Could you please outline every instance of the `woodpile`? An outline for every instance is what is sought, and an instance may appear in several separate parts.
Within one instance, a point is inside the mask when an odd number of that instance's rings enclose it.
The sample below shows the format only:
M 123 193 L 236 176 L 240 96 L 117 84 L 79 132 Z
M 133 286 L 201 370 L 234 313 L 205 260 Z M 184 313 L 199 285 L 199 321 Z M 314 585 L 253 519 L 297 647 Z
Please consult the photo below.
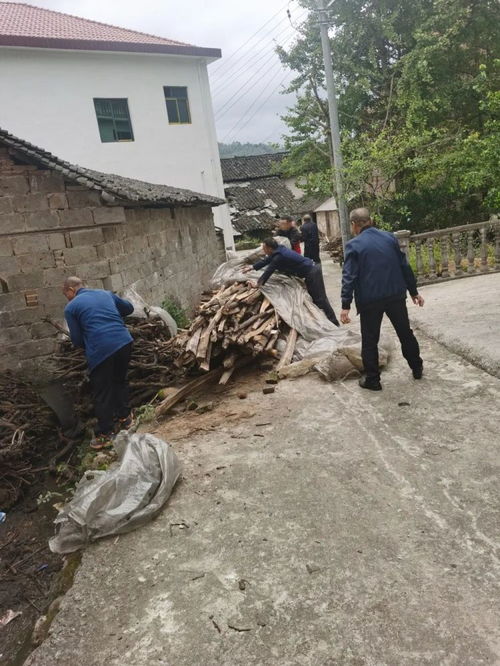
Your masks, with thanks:
M 343 245 L 341 239 L 335 239 L 333 240 L 329 240 L 322 244 L 322 249 L 327 252 L 328 252 L 333 261 L 343 266 L 344 260 Z

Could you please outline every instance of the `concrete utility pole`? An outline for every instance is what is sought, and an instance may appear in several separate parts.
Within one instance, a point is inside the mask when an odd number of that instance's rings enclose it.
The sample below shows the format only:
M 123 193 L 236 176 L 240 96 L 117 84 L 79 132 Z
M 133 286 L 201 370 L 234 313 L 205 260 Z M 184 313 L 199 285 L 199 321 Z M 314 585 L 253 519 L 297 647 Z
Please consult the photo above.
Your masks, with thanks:
M 336 197 L 339 214 L 341 235 L 344 248 L 346 243 L 351 238 L 350 228 L 344 191 L 343 178 L 343 162 L 341 148 L 340 131 L 336 93 L 332 64 L 330 44 L 328 33 L 329 22 L 327 16 L 327 8 L 325 0 L 317 0 L 321 40 L 325 71 L 325 77 L 328 101 L 332 151 L 333 152 L 335 187 L 337 195 Z

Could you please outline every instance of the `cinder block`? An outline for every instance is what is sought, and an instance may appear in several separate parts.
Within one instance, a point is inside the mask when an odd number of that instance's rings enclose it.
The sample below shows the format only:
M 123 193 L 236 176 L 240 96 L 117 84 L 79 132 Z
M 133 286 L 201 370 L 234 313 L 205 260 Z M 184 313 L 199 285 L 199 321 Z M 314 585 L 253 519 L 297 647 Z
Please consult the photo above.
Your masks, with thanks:
M 79 264 L 85 264 L 97 259 L 97 252 L 95 247 L 91 246 L 82 246 L 74 248 L 66 248 L 63 252 L 65 263 L 69 266 L 75 266 Z
M 0 257 L 5 257 L 12 256 L 13 254 L 13 250 L 10 238 L 6 238 L 4 237 L 0 239 Z
M 102 245 L 97 246 L 97 253 L 99 258 L 106 259 L 111 259 L 115 258 L 119 256 L 124 253 L 123 245 L 120 241 L 117 241 L 100 244 Z
M 24 215 L 19 213 L 12 213 L 10 214 L 4 214 L 0 215 L 0 234 L 18 233 L 26 230 L 26 223 Z
M 12 203 L 13 201 L 13 197 L 9 196 L 0 196 L 0 215 L 11 213 L 14 211 Z
M 13 292 L 26 290 L 37 289 L 42 284 L 43 272 L 41 270 L 28 273 L 18 273 L 9 277 L 8 281 L 9 291 Z
M 66 194 L 68 203 L 70 208 L 76 208 L 93 207 L 101 205 L 100 193 L 94 190 L 84 189 L 83 190 L 75 191 L 67 190 Z
M 58 287 L 62 288 L 62 285 L 66 277 L 70 277 L 72 269 L 66 268 L 50 268 L 43 271 L 43 287 Z
M 57 331 L 53 325 L 45 322 L 39 322 L 32 325 L 29 330 L 29 334 L 32 339 L 40 339 L 49 337 L 53 337 L 57 335 Z
M 56 350 L 58 343 L 56 338 L 47 338 L 40 340 L 30 340 L 14 346 L 14 353 L 16 357 L 23 360 L 28 359 L 50 355 Z
M 104 242 L 103 232 L 101 228 L 93 228 L 89 229 L 86 229 L 71 231 L 70 234 L 71 243 L 72 247 L 75 247 L 83 245 L 98 245 Z
M 25 325 L 34 323 L 40 321 L 44 313 L 42 307 L 25 307 L 24 309 L 5 311 L 7 312 L 0 312 L 0 330 L 4 327 L 6 328 L 12 326 Z
M 0 276 L 5 279 L 12 275 L 15 275 L 19 270 L 18 258 L 13 256 L 2 256 L 0 259 Z
M 131 253 L 136 252 L 140 250 L 144 250 L 148 248 L 148 244 L 147 237 L 143 236 L 139 236 L 134 238 L 128 238 L 124 239 L 123 244 L 124 249 L 125 253 Z
M 45 234 L 26 233 L 22 235 L 14 237 L 11 240 L 15 255 L 20 255 L 35 252 L 45 251 L 49 249 L 48 238 Z
M 103 283 L 104 289 L 111 291 L 120 291 L 123 287 L 123 280 L 121 274 L 115 274 L 107 277 L 103 279 Z
M 46 194 L 34 193 L 36 194 L 18 195 L 14 196 L 13 199 L 12 204 L 15 211 L 19 212 L 40 211 L 48 209 L 48 203 Z
M 62 282 L 60 287 L 44 287 L 37 289 L 40 306 L 43 306 L 46 314 L 49 314 L 48 310 L 54 308 L 62 311 L 67 302 L 62 292 Z M 62 277 L 66 277 L 69 275 L 65 275 Z
M 30 339 L 30 337 L 27 326 L 16 325 L 16 326 L 8 328 L 3 328 L 0 332 L 0 339 L 2 345 L 9 344 L 14 344 L 26 341 Z
M 47 195 L 48 205 L 49 203 L 49 208 L 54 209 L 66 209 L 69 207 L 68 203 L 68 199 L 66 193 L 62 192 L 52 193 Z
M 29 187 L 28 178 L 23 175 L 19 175 L 7 176 L 3 175 L 0 179 L 0 196 L 9 195 L 21 195 L 29 193 Z
M 46 210 L 42 211 L 38 211 L 25 214 L 27 229 L 47 230 L 58 228 L 59 222 L 59 218 L 56 211 L 52 210 Z
M 53 171 L 48 170 L 46 171 L 38 171 L 30 175 L 29 180 L 31 192 L 35 193 L 50 194 L 48 193 L 64 192 L 64 180 L 63 175 Z
M 56 268 L 54 253 L 48 250 L 47 252 L 35 252 L 22 255 L 16 258 L 18 263 L 19 269 L 22 272 L 31 272 L 42 269 Z
M 85 283 L 88 288 L 95 289 L 104 289 L 103 283 L 103 279 L 95 279 L 91 280 L 87 280 Z
M 19 293 L 0 293 L 0 312 L 18 310 L 26 307 L 25 299 L 23 294 Z
M 121 240 L 127 236 L 127 225 L 115 225 L 117 226 L 106 227 L 102 228 L 102 230 L 105 242 L 111 242 Z
M 93 225 L 94 221 L 91 210 L 87 208 L 75 209 L 70 209 L 58 211 L 59 218 L 61 227 L 69 227 L 88 226 Z
M 102 207 L 93 208 L 92 211 L 95 224 L 123 223 L 126 221 L 125 214 L 123 207 L 117 206 L 100 206 Z
M 49 247 L 52 250 L 60 250 L 66 247 L 64 233 L 51 233 L 47 235 Z
M 86 281 L 94 280 L 99 279 L 104 279 L 110 275 L 110 268 L 108 260 L 100 260 L 102 261 L 93 262 L 86 264 L 79 265 L 78 268 L 79 277 Z

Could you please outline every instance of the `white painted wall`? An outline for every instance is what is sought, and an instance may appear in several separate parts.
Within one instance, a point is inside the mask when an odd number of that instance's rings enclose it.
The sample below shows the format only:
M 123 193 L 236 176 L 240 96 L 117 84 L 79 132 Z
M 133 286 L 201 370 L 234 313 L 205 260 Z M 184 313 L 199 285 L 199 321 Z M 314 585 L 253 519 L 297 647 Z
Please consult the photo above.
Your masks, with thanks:
M 207 61 L 202 58 L 165 55 L 83 52 L 42 49 L 1 47 L 0 52 L 0 127 L 53 153 L 61 158 L 84 167 L 152 182 L 182 187 L 224 198 L 224 193 L 207 71 Z M 134 142 L 101 143 L 93 102 L 95 98 L 127 98 L 134 136 Z M 192 123 L 185 125 L 169 125 L 163 90 L 166 86 L 187 86 Z M 228 205 L 214 208 L 215 224 L 224 229 L 226 247 L 233 247 Z

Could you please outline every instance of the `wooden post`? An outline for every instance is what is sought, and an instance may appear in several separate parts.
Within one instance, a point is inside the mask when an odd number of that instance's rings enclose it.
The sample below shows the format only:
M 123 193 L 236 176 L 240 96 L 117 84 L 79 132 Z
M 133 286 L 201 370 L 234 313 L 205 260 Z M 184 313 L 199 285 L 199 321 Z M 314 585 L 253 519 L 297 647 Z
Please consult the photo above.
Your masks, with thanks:
M 463 273 L 461 265 L 462 259 L 460 239 L 460 233 L 454 233 L 452 237 L 454 250 L 455 274 L 457 277 Z
M 467 273 L 475 273 L 475 256 L 473 242 L 474 232 L 470 231 L 467 236 L 468 240 L 467 245 L 467 258 L 468 262 Z
M 440 246 L 441 244 L 441 276 L 444 278 L 449 277 L 449 258 L 448 247 L 449 239 L 447 235 L 446 235 L 441 238 Z
M 436 263 L 434 253 L 434 238 L 428 238 L 427 241 L 428 256 L 429 262 L 429 278 L 434 279 L 437 277 L 436 267 Z
M 488 259 L 487 236 L 487 231 L 486 226 L 480 229 L 481 244 L 480 249 L 481 262 L 480 269 L 481 272 L 488 272 Z

